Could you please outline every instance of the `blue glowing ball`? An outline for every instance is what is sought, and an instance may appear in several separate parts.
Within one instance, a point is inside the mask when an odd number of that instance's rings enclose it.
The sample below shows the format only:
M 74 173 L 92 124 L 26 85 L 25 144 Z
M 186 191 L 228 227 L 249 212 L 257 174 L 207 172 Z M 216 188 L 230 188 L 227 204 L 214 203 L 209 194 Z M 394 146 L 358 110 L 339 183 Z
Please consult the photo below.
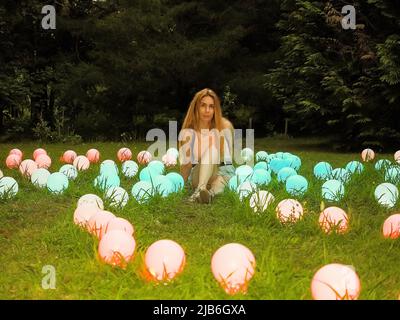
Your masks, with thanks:
M 278 174 L 278 173 L 282 168 L 287 167 L 288 167 L 290 163 L 288 159 L 285 159 L 275 158 L 271 160 L 269 164 L 272 171 L 276 174 Z
M 50 175 L 47 180 L 47 189 L 51 192 L 55 194 L 60 194 L 64 192 L 64 190 L 68 188 L 69 184 L 69 182 L 67 176 L 60 172 L 55 172 Z
M 165 166 L 162 161 L 157 160 L 153 160 L 149 162 L 147 166 L 148 169 L 151 170 L 159 175 L 162 175 L 164 173 L 165 167 Z
M 119 172 L 118 167 L 114 161 L 112 160 L 106 160 L 102 162 L 100 166 L 100 175 L 103 174 L 110 174 L 114 173 L 114 174 L 118 175 Z
M 283 159 L 289 159 L 295 156 L 296 155 L 291 154 L 293 153 L 288 152 L 284 152 L 282 156 Z
M 280 159 L 284 159 L 284 152 L 279 152 L 275 153 L 275 156 Z
M 381 206 L 383 206 L 387 208 L 392 208 L 395 206 L 399 196 L 399 192 L 397 187 L 394 185 L 390 183 L 382 183 L 376 187 L 375 192 L 374 191 L 375 198 Z
M 154 195 L 154 190 L 150 182 L 148 181 L 139 181 L 132 186 L 132 188 L 131 192 L 136 201 L 141 204 L 150 200 L 153 195 Z
M 253 173 L 253 169 L 251 166 L 247 165 L 241 165 L 235 169 L 235 175 L 240 176 L 242 180 L 250 179 L 250 178 Z
M 277 177 L 279 182 L 281 182 L 285 183 L 286 181 L 290 176 L 297 175 L 297 174 L 296 170 L 290 167 L 286 167 L 279 170 Z
M 396 166 L 394 165 L 386 169 L 385 173 L 384 178 L 386 182 L 390 182 L 394 184 L 399 184 L 400 182 L 400 166 Z
M 104 191 L 112 187 L 119 187 L 120 185 L 120 179 L 118 175 L 112 174 L 102 174 L 98 176 L 97 176 L 94 181 L 94 186 L 99 188 Z
M 253 169 L 254 171 L 258 169 L 263 169 L 269 171 L 270 171 L 270 168 L 267 162 L 263 161 L 259 161 L 261 162 L 257 162 L 254 166 Z
M 314 174 L 314 175 L 317 179 L 324 180 L 328 179 L 330 177 L 333 170 L 332 166 L 327 162 L 320 162 L 315 165 L 313 170 Z
M 237 190 L 238 186 L 239 184 L 240 186 L 240 180 L 239 176 L 235 175 L 233 176 L 232 176 L 228 182 L 228 186 L 230 190 L 235 191 Z
M 300 158 L 297 156 L 292 155 L 292 156 L 287 158 L 286 160 L 289 161 L 288 166 L 296 170 L 297 172 L 300 168 L 302 163 Z
M 261 169 L 255 169 L 250 179 L 250 181 L 260 186 L 261 185 L 268 185 L 271 181 L 271 175 L 267 170 Z
M 351 161 L 346 165 L 345 169 L 351 173 L 352 174 L 356 173 L 359 174 L 364 170 L 364 166 L 361 162 L 357 161 Z
M 331 174 L 331 179 L 334 180 L 338 180 L 344 183 L 350 182 L 349 181 L 351 177 L 351 173 L 345 169 L 343 168 L 337 168 L 333 170 Z
M 174 187 L 174 192 L 177 192 L 183 189 L 184 187 L 184 180 L 181 174 L 175 172 L 171 172 L 166 175 L 166 177 L 173 183 Z
M 156 176 L 160 175 L 157 170 L 156 172 L 155 170 L 148 167 L 145 167 L 140 171 L 139 176 L 140 181 L 147 181 L 151 182 Z
M 0 179 L 0 198 L 4 199 L 8 199 L 13 197 L 17 194 L 19 189 L 17 181 L 14 178 L 10 177 L 3 177 L 1 178 Z
M 154 178 L 153 183 L 154 191 L 159 194 L 163 197 L 166 197 L 171 193 L 175 192 L 175 187 L 172 181 L 165 176 L 163 175 L 159 175 Z
M 72 180 L 76 179 L 78 175 L 78 171 L 76 167 L 70 164 L 64 164 L 59 170 L 60 173 L 62 173 L 67 176 L 68 179 Z
M 294 196 L 300 196 L 305 194 L 308 188 L 308 182 L 305 177 L 304 177 L 300 175 L 294 175 L 289 177 L 286 181 L 286 191 L 290 194 Z
M 137 173 L 139 168 L 138 164 L 134 161 L 133 160 L 129 160 L 122 163 L 122 172 L 126 177 L 130 178 L 134 177 Z
M 256 162 L 264 161 L 268 161 L 268 153 L 264 151 L 260 151 L 256 153 Z
M 338 180 L 327 180 L 322 186 L 322 197 L 327 200 L 332 201 L 340 201 L 343 197 L 345 192 L 345 188 L 343 182 Z
M 381 170 L 385 170 L 391 166 L 392 164 L 390 160 L 386 159 L 382 159 L 378 160 L 375 164 L 375 169 L 379 171 Z
M 39 168 L 32 173 L 31 178 L 31 182 L 36 186 L 41 188 L 45 188 L 47 186 L 47 182 L 48 178 L 51 174 L 47 169 L 43 168 Z M 76 170 L 76 168 L 72 166 L 75 170 Z

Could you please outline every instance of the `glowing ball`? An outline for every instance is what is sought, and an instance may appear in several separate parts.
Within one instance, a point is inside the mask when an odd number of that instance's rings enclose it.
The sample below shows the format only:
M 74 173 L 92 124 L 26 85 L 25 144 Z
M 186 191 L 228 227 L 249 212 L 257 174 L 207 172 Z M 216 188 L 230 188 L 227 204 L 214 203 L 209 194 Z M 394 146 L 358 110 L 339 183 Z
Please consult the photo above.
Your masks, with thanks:
M 348 227 L 348 217 L 346 213 L 343 209 L 336 207 L 329 207 L 321 212 L 319 219 L 319 224 L 322 230 L 326 233 L 336 232 L 337 233 L 343 233 L 347 231 Z
M 271 181 L 272 180 L 271 175 L 269 172 L 263 169 L 256 169 L 253 173 L 250 178 L 250 181 L 254 183 L 259 186 L 264 185 L 268 185 Z
M 67 178 L 71 180 L 75 180 L 76 179 L 78 175 L 78 171 L 73 165 L 69 164 L 65 164 L 59 169 L 59 173 L 60 172 L 67 176 Z
M 120 162 L 125 162 L 123 161 L 131 160 L 132 156 L 132 153 L 130 149 L 128 148 L 120 148 L 117 153 L 117 157 Z
M 140 151 L 137 156 L 137 160 L 139 164 L 144 165 L 148 164 L 152 159 L 152 157 L 151 153 L 145 150 L 141 151 Z
M 254 151 L 250 148 L 245 148 L 241 150 L 240 155 L 243 161 L 245 162 L 249 162 L 253 161 L 254 155 Z
M 250 178 L 253 173 L 253 169 L 251 166 L 247 165 L 241 165 L 235 169 L 235 175 L 240 176 L 243 181 L 249 178 Z
M 30 159 L 25 159 L 27 160 L 23 160 L 20 165 L 19 168 L 20 171 L 23 176 L 30 177 L 35 170 L 39 168 L 38 167 L 37 163 Z
M 339 264 L 328 264 L 319 269 L 314 276 L 311 283 L 311 292 L 314 300 L 356 300 L 359 296 L 361 288 L 359 277 L 351 266 Z
M 400 150 L 398 151 L 394 154 L 394 160 L 398 163 L 400 164 Z
M 252 182 L 248 181 L 244 181 L 246 182 L 241 183 L 237 189 L 237 191 L 235 191 L 239 194 L 239 198 L 242 202 L 242 200 L 250 195 L 255 192 L 258 191 L 257 186 L 257 185 Z
M 2 171 L 0 169 L 0 177 L 1 179 L 4 175 Z
M 279 182 L 281 182 L 285 183 L 287 179 L 291 176 L 297 175 L 297 174 L 296 170 L 290 167 L 285 167 L 281 169 L 280 169 L 277 176 Z
M 47 183 L 47 189 L 52 193 L 56 194 L 60 194 L 64 192 L 64 190 L 68 188 L 69 183 L 68 179 L 64 174 L 59 172 L 56 172 L 51 174 L 48 178 Z
M 91 204 L 93 203 L 83 203 L 83 202 L 75 209 L 74 213 L 73 220 L 75 224 L 87 230 L 87 225 L 91 217 L 101 209 L 96 205 Z
M 103 210 L 99 210 L 93 214 L 90 218 L 87 224 L 87 229 L 91 234 L 96 235 L 100 240 L 104 234 L 106 230 L 107 225 L 115 216 L 114 214 L 108 211 Z
M 68 164 L 73 164 L 74 161 L 77 156 L 76 152 L 72 150 L 69 150 L 65 151 L 62 157 L 62 161 Z
M 48 177 L 52 174 L 46 169 L 44 168 L 39 168 L 33 172 L 31 176 L 31 180 L 32 184 L 41 188 L 43 188 L 47 186 Z
M 89 160 L 86 156 L 80 155 L 74 159 L 73 164 L 79 171 L 83 171 L 88 169 L 90 165 L 90 161 Z
M 77 204 L 78 207 L 81 206 L 91 205 L 103 210 L 104 208 L 104 204 L 102 199 L 98 196 L 94 194 L 86 194 L 82 196 L 81 196 L 78 201 Z
M 175 157 L 171 155 L 167 154 L 166 154 L 162 157 L 162 161 L 164 165 L 168 167 L 172 167 L 176 165 L 177 163 L 177 161 Z
M 297 156 L 292 155 L 292 156 L 283 160 L 289 161 L 288 164 L 288 166 L 296 170 L 296 171 L 300 169 L 302 163 L 300 158 Z
M 106 160 L 102 162 L 100 166 L 100 175 L 109 175 L 111 174 L 118 175 L 119 172 L 118 167 L 114 161 L 110 160 Z
M 159 173 L 155 171 L 148 167 L 145 167 L 140 171 L 139 176 L 140 181 L 147 181 L 151 183 L 151 181 L 153 181 L 156 176 L 160 175 Z
M 333 170 L 332 166 L 327 162 L 318 162 L 314 167 L 313 171 L 314 175 L 317 179 L 324 180 L 328 179 L 331 175 L 331 173 Z
M 280 201 L 276 208 L 276 215 L 279 220 L 283 223 L 292 223 L 296 222 L 302 218 L 303 216 L 303 208 L 301 204 L 297 200 L 291 199 L 287 199 Z
M 357 161 L 351 161 L 346 165 L 345 169 L 352 174 L 356 173 L 359 174 L 364 170 L 364 166 L 361 162 Z
M 268 161 L 268 153 L 264 151 L 260 151 L 256 153 L 256 161 L 257 163 L 261 161 Z
M 306 192 L 308 188 L 308 184 L 307 179 L 300 175 L 294 175 L 289 177 L 286 181 L 286 191 L 290 194 L 294 196 L 299 195 L 304 195 Z
M 130 160 L 126 160 L 128 161 L 123 162 L 122 167 L 122 172 L 126 177 L 131 178 L 135 176 L 137 174 L 138 170 L 138 164 L 134 161 Z
M 254 165 L 253 170 L 254 171 L 258 169 L 263 169 L 269 171 L 270 171 L 270 168 L 267 162 L 263 161 L 259 161 L 261 162 L 258 162 Z
M 35 161 L 38 165 L 38 168 L 43 168 L 48 169 L 51 165 L 52 162 L 50 157 L 46 154 L 39 154 L 35 160 Z
M 154 242 L 146 251 L 144 260 L 146 269 L 146 273 L 150 280 L 161 281 L 168 281 L 174 278 L 183 271 L 185 265 L 186 259 L 185 253 L 183 249 L 179 244 L 174 241 L 165 239 Z
M 171 172 L 166 175 L 166 176 L 173 184 L 174 188 L 174 192 L 179 192 L 177 191 L 183 190 L 184 186 L 184 180 L 181 174 L 175 172 Z
M 90 163 L 98 163 L 100 159 L 100 152 L 96 149 L 89 149 L 86 154 L 86 156 Z
M 249 282 L 254 275 L 256 264 L 255 258 L 252 252 L 246 247 L 237 243 L 230 243 L 219 248 L 214 254 L 211 261 L 211 269 L 215 278 L 228 295 L 233 295 L 239 293 L 246 293 Z
M 383 234 L 385 238 L 387 238 L 396 239 L 400 237 L 400 214 L 394 214 L 387 218 L 384 223 L 383 228 Z
M 127 203 L 129 199 L 129 195 L 123 188 L 114 186 L 107 189 L 105 197 L 110 201 L 110 206 L 114 207 L 123 208 Z
M 285 153 L 280 151 L 275 154 L 276 158 L 283 159 L 284 154 Z
M 400 182 L 400 166 L 392 166 L 386 169 L 384 176 L 385 181 L 390 182 L 394 184 L 399 184 Z
M 289 159 L 294 157 L 298 157 L 294 155 L 289 152 L 284 152 L 282 156 L 283 159 Z
M 19 168 L 20 164 L 21 164 L 22 160 L 21 156 L 20 156 L 16 154 L 11 154 L 7 156 L 6 161 L 6 166 L 10 169 L 15 169 Z
M 333 180 L 337 180 L 342 182 L 345 183 L 349 182 L 349 181 L 351 177 L 351 173 L 345 169 L 343 168 L 337 168 L 333 170 L 331 174 L 331 179 Z
M 381 159 L 377 161 L 375 165 L 375 169 L 379 171 L 380 170 L 385 170 L 392 165 L 391 161 L 387 159 Z
M 236 192 L 237 189 L 241 182 L 240 183 L 240 178 L 238 176 L 234 175 L 235 176 L 232 176 L 228 182 L 228 185 L 229 189 Z
M 132 186 L 132 188 L 131 192 L 136 201 L 140 204 L 141 204 L 148 201 L 154 195 L 154 191 L 153 187 L 151 183 L 147 181 L 139 181 Z
M 120 230 L 113 230 L 106 233 L 102 238 L 99 243 L 98 251 L 100 259 L 106 263 L 111 265 L 120 267 L 124 269 L 127 265 L 132 259 L 134 255 L 136 244 L 135 240 L 132 235 Z
M 132 224 L 127 220 L 123 218 L 117 217 L 112 219 L 111 219 L 108 224 L 107 224 L 105 233 L 107 233 L 113 230 L 118 230 L 123 231 L 133 236 L 134 232 L 134 228 Z
M 33 155 L 33 160 L 37 160 L 35 159 L 41 154 L 47 154 L 47 151 L 41 148 L 38 148 L 34 150 Z
M 15 196 L 18 192 L 18 184 L 16 180 L 14 178 L 10 177 L 3 177 L 1 178 L 0 179 L 0 198 L 5 199 L 11 198 Z
M 380 205 L 386 207 L 386 208 L 390 208 L 394 207 L 397 201 L 399 194 L 398 188 L 394 185 L 390 183 L 382 183 L 376 187 L 374 194 L 376 199 Z
M 10 150 L 9 155 L 14 154 L 20 156 L 21 160 L 23 156 L 23 152 L 19 149 L 15 149 L 17 148 Z
M 153 160 L 148 163 L 147 168 L 148 168 L 154 172 L 159 173 L 157 174 L 162 175 L 164 172 L 165 167 L 163 163 L 161 161 L 155 160 Z
M 364 149 L 361 154 L 361 157 L 364 162 L 368 162 L 373 160 L 375 157 L 375 152 L 371 149 Z
M 344 183 L 338 180 L 327 180 L 322 186 L 322 197 L 327 200 L 334 201 L 340 201 L 343 197 L 345 192 Z
M 264 212 L 267 208 L 269 204 L 272 204 L 275 200 L 275 198 L 271 193 L 267 191 L 262 190 L 252 194 L 249 201 L 250 206 L 253 210 L 256 213 L 260 213 Z
M 97 176 L 94 181 L 94 186 L 99 188 L 99 189 L 104 191 L 112 187 L 119 187 L 120 185 L 120 179 L 118 175 L 112 174 L 101 174 Z
M 167 178 L 168 177 L 161 175 L 159 175 L 154 178 L 153 183 L 153 187 L 156 193 L 160 194 L 163 198 L 167 196 L 175 191 L 175 187 L 171 180 Z
M 179 155 L 179 151 L 175 148 L 171 147 L 173 148 L 169 148 L 166 152 L 166 154 L 167 154 L 175 158 L 176 159 L 178 159 Z

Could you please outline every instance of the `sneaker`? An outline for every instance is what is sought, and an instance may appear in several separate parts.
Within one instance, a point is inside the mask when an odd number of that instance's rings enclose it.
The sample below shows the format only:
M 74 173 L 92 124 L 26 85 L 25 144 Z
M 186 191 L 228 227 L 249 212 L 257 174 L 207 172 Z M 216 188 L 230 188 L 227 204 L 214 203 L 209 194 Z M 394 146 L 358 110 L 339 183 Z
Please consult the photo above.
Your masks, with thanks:
M 200 197 L 201 203 L 210 204 L 212 201 L 214 197 L 214 192 L 212 190 L 202 189 L 200 192 Z
M 200 196 L 200 189 L 195 189 L 194 193 L 188 198 L 188 201 L 193 203 L 195 202 L 199 202 Z

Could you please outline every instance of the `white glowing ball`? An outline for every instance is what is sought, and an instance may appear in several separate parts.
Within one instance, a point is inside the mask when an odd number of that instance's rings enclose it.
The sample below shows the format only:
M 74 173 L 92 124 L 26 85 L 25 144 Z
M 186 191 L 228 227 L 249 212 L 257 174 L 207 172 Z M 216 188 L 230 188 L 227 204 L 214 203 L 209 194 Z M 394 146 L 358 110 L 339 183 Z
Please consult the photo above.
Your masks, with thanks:
M 173 148 L 169 148 L 166 152 L 166 154 L 167 154 L 173 157 L 177 160 L 179 156 L 179 151 L 175 148 L 171 147 Z
M 254 151 L 250 148 L 246 148 L 242 149 L 240 154 L 243 161 L 245 162 L 249 162 L 253 161 L 254 157 Z
M 238 194 L 241 201 L 245 198 L 249 196 L 253 193 L 257 191 L 258 191 L 257 185 L 254 183 L 249 181 L 245 181 L 239 185 L 236 191 Z
M 276 214 L 278 219 L 283 223 L 292 223 L 296 222 L 302 218 L 303 216 L 303 208 L 301 204 L 297 200 L 291 199 L 286 199 L 284 200 L 283 200 L 277 205 L 276 210 Z
M 2 171 L 0 169 L 0 177 L 1 179 L 4 175 Z
M 83 171 L 88 169 L 90 165 L 90 161 L 89 160 L 86 156 L 82 155 L 80 155 L 74 159 L 73 164 L 79 171 Z
M 375 152 L 371 149 L 364 149 L 361 154 L 361 157 L 364 162 L 368 162 L 373 160 L 375 157 Z
M 32 173 L 31 180 L 32 184 L 41 188 L 45 188 L 47 185 L 48 178 L 51 174 L 47 169 L 43 168 L 39 168 Z
M 105 196 L 110 202 L 110 206 L 115 207 L 121 208 L 125 207 L 129 199 L 129 196 L 126 190 L 125 190 L 121 187 L 112 187 L 108 188 L 106 193 Z
M 16 180 L 14 178 L 10 177 L 2 177 L 0 180 L 0 198 L 5 199 L 11 198 L 15 196 L 18 192 L 18 184 Z
M 86 194 L 82 196 L 81 196 L 78 201 L 77 206 L 90 205 L 95 206 L 100 209 L 103 210 L 104 208 L 104 204 L 102 199 L 98 196 L 94 194 Z
M 122 172 L 126 177 L 130 178 L 134 177 L 137 173 L 139 168 L 137 163 L 136 162 L 132 160 L 128 160 L 128 161 L 123 162 L 122 167 Z
M 375 192 L 374 191 L 375 198 L 381 206 L 383 206 L 387 208 L 392 208 L 395 206 L 399 196 L 399 192 L 397 187 L 393 184 L 389 183 L 382 183 L 376 187 Z
M 252 194 L 249 201 L 250 206 L 256 214 L 257 213 L 261 213 L 265 211 L 269 205 L 273 203 L 275 201 L 275 197 L 269 192 L 264 190 L 262 190 Z
M 59 170 L 59 172 L 60 172 L 67 176 L 67 178 L 71 180 L 75 180 L 77 178 L 78 174 L 78 170 L 71 164 L 65 164 L 67 165 L 63 165 Z
M 400 150 L 398 151 L 394 154 L 394 159 L 399 165 L 400 163 Z

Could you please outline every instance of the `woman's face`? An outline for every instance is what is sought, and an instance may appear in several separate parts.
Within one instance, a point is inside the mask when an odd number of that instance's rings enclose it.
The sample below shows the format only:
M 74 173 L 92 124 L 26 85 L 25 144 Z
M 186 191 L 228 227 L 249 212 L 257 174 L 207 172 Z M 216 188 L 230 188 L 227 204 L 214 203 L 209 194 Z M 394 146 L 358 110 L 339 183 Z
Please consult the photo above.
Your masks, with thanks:
M 200 100 L 199 113 L 200 120 L 206 123 L 211 122 L 212 118 L 213 120 L 214 112 L 214 100 L 213 98 L 209 96 L 205 96 Z

